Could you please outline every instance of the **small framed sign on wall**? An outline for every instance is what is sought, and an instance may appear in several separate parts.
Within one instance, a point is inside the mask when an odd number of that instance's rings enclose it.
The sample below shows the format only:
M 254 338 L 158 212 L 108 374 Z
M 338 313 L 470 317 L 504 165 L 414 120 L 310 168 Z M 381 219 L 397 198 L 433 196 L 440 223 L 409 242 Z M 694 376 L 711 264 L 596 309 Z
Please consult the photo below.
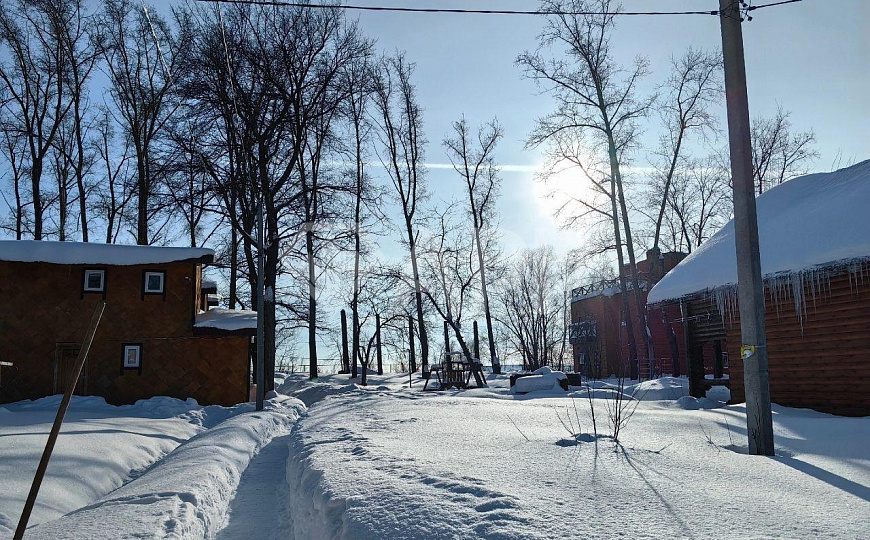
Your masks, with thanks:
M 128 370 L 137 370 L 141 375 L 142 371 L 142 343 L 124 343 L 122 349 L 122 357 L 121 374 Z

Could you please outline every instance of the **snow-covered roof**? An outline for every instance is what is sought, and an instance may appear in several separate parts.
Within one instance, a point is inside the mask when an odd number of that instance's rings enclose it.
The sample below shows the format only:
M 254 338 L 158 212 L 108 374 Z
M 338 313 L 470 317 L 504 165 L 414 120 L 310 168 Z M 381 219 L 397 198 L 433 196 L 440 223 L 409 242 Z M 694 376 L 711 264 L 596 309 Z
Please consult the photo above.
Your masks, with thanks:
M 189 260 L 199 260 L 210 263 L 214 257 L 214 250 L 202 248 L 167 247 L 54 241 L 7 240 L 0 242 L 0 261 L 19 262 L 42 262 L 54 264 L 93 264 L 123 266 L 166 263 Z
M 215 290 L 217 289 L 217 285 L 216 281 L 209 279 L 203 279 L 201 283 L 201 289 L 211 289 Z
M 793 179 L 771 189 L 757 198 L 757 206 L 762 274 L 767 278 L 819 268 L 843 265 L 870 257 L 870 159 L 847 168 L 829 173 L 812 174 Z M 648 296 L 648 303 L 656 303 L 735 285 L 737 276 L 733 219 L 678 265 L 653 287 Z
M 250 330 L 256 330 L 257 326 L 257 312 L 249 310 L 234 310 L 214 307 L 205 312 L 201 312 L 197 314 L 194 328 L 205 328 L 230 332 Z

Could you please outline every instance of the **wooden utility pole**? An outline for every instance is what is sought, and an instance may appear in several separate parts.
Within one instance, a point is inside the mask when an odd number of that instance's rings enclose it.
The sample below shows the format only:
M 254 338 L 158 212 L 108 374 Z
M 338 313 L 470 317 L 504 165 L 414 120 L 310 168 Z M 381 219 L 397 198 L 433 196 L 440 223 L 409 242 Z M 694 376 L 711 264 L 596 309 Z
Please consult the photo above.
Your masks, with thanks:
M 27 527 L 35 502 L 63 421 L 73 393 L 79 379 L 81 371 L 86 360 L 98 326 L 104 311 L 106 304 L 105 300 L 101 300 L 97 305 L 84 340 L 61 402 L 48 438 L 23 510 L 14 535 L 14 540 L 21 540 Z
M 753 182 L 750 125 L 742 32 L 740 2 L 736 0 L 719 0 L 725 80 L 731 168 L 733 184 L 735 239 L 738 276 L 738 297 L 742 343 L 741 352 L 744 368 L 748 442 L 750 454 L 773 456 L 774 448 L 765 326 L 765 314 L 756 207 Z

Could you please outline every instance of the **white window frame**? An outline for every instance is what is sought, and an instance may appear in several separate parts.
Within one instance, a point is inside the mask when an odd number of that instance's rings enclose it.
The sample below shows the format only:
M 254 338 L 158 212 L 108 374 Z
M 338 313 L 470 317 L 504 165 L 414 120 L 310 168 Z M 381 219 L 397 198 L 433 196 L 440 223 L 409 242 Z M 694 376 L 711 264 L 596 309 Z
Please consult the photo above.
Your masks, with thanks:
M 165 272 L 159 271 L 146 271 L 143 285 L 145 294 L 164 294 L 165 290 L 165 280 L 166 276 Z M 158 290 L 148 289 L 150 277 L 155 275 L 160 277 L 160 289 Z
M 142 357 L 141 356 L 141 345 L 137 344 L 126 344 L 123 349 L 124 353 L 123 360 L 122 359 L 124 369 L 140 369 Z M 135 359 L 135 363 L 128 363 L 128 355 L 130 351 L 135 351 L 136 355 Z
M 96 292 L 101 293 L 105 291 L 105 281 L 106 273 L 104 269 L 86 269 L 84 272 L 84 276 L 83 291 L 89 293 Z M 95 273 L 100 275 L 100 284 L 99 288 L 94 288 L 89 286 L 89 276 Z

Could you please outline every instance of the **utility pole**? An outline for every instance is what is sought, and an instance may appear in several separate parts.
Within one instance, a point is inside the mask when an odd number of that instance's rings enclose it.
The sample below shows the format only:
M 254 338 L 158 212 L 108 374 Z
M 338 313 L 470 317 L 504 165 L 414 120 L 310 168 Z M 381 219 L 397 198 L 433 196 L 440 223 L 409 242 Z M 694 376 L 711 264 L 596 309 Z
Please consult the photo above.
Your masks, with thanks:
M 263 200 L 261 199 L 258 206 L 257 215 L 257 293 L 257 342 L 256 411 L 264 410 L 265 378 L 264 374 L 265 364 L 264 321 L 264 302 L 265 298 L 264 271 L 264 251 Z
M 731 166 L 733 190 L 736 255 L 738 275 L 738 296 L 742 344 L 741 355 L 743 361 L 749 454 L 773 456 L 775 451 L 773 435 L 765 325 L 765 314 L 756 207 L 752 171 L 751 139 L 740 5 L 739 0 L 719 0 Z

